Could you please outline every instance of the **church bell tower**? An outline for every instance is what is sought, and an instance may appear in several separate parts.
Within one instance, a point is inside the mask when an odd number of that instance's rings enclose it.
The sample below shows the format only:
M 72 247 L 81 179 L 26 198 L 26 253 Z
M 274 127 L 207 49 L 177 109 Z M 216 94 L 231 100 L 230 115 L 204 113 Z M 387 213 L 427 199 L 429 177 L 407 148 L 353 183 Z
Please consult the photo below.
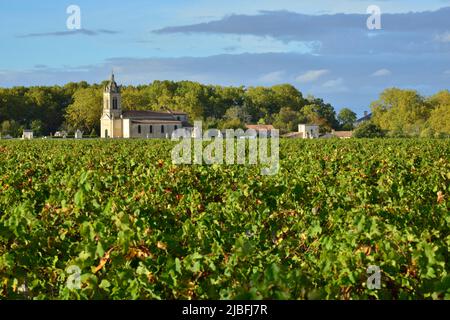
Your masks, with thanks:
M 114 73 L 112 72 L 110 80 L 104 89 L 103 94 L 103 111 L 101 119 L 101 138 L 120 138 L 123 136 L 122 127 L 122 119 L 121 96 L 121 86 L 118 86 L 115 80 Z
M 109 82 L 105 87 L 103 97 L 103 114 L 108 116 L 112 119 L 116 118 L 120 118 L 122 113 L 121 104 L 121 94 L 120 92 L 121 88 L 117 84 L 114 77 L 114 73 L 112 73 L 111 78 Z

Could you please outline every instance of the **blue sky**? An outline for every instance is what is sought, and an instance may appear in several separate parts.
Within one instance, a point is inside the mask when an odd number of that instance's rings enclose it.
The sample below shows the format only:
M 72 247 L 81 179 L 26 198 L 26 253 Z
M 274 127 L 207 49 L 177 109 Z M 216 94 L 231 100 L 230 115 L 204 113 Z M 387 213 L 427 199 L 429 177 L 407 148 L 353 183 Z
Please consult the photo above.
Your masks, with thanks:
M 191 80 L 209 84 L 254 86 L 292 83 L 305 94 L 312 94 L 325 99 L 337 108 L 349 107 L 361 114 L 384 88 L 392 86 L 415 89 L 426 95 L 449 88 L 450 78 L 450 0 L 386 0 L 382 1 L 352 0 L 318 0 L 312 1 L 290 0 L 189 0 L 128 0 L 72 0 L 11 1 L 1 0 L 0 5 L 0 32 L 2 44 L 0 48 L 0 87 L 64 84 L 73 81 L 99 82 L 108 77 L 111 69 L 115 69 L 117 80 L 123 84 L 144 84 L 156 80 Z M 366 26 L 368 15 L 365 11 L 369 5 L 378 5 L 382 11 L 382 30 L 369 31 Z M 75 32 L 66 29 L 67 7 L 73 4 L 81 8 L 81 31 Z

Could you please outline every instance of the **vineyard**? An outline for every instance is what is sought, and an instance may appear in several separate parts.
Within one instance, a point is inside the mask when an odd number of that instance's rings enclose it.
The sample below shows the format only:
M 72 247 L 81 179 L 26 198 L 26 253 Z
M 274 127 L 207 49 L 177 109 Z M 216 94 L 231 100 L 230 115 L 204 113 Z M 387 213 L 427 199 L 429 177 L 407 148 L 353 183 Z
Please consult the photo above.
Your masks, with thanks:
M 258 166 L 228 165 L 173 165 L 171 161 L 172 142 L 160 140 L 105 141 L 0 141 L 0 299 L 450 299 L 450 140 L 380 140 L 315 141 L 282 140 L 280 148 L 280 169 L 278 175 L 262 176 Z M 368 266 L 378 266 L 381 271 L 380 289 L 368 288 Z

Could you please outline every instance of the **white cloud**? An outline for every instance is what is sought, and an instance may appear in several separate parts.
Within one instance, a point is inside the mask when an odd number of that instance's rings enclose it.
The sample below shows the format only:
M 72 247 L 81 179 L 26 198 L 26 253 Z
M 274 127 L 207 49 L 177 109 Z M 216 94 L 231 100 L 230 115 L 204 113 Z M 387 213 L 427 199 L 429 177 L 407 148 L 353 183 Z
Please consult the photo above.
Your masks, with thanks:
M 269 83 L 279 82 L 283 80 L 283 75 L 286 73 L 283 71 L 274 71 L 276 72 L 271 72 L 263 75 L 258 79 L 260 82 Z
M 329 73 L 329 70 L 325 69 L 322 69 L 318 70 L 311 70 L 301 75 L 296 78 L 296 81 L 300 83 L 308 83 L 316 81 L 321 77 Z
M 344 82 L 343 78 L 337 78 L 339 79 L 330 80 L 324 83 L 322 86 L 326 88 L 334 88 L 342 86 Z
M 392 72 L 390 70 L 386 69 L 382 69 L 378 70 L 371 75 L 374 77 L 379 77 L 388 76 L 392 74 Z
M 449 43 L 450 41 L 450 32 L 448 31 L 444 33 L 436 36 L 435 39 L 436 41 L 444 43 Z
M 338 79 L 333 79 L 325 82 L 320 86 L 312 88 L 319 94 L 332 94 L 349 92 L 349 88 L 345 85 L 345 82 L 343 78 L 336 78 Z

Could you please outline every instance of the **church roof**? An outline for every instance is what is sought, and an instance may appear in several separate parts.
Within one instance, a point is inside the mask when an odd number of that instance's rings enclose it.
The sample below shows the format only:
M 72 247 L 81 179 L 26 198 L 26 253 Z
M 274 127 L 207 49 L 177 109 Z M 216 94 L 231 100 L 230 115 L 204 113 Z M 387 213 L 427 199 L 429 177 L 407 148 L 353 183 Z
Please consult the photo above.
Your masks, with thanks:
M 181 121 L 177 121 L 161 120 L 132 120 L 132 123 L 135 124 L 171 124 L 178 125 L 182 123 Z
M 131 110 L 133 111 L 123 111 L 123 118 L 135 119 L 156 120 L 174 120 L 174 116 L 171 114 L 167 112 L 147 111 L 137 111 Z
M 170 121 L 171 120 L 176 121 L 178 120 L 174 117 L 177 115 L 186 115 L 186 113 L 179 112 L 175 112 L 169 113 L 171 112 L 157 111 L 135 111 L 131 110 L 133 111 L 124 111 L 123 114 L 123 118 L 130 119 L 135 120 L 133 119 L 154 120 L 166 120 Z
M 120 93 L 120 89 L 121 87 L 117 85 L 117 83 L 115 81 L 114 73 L 112 73 L 111 76 L 109 83 L 107 84 L 105 88 L 105 92 L 116 93 Z

